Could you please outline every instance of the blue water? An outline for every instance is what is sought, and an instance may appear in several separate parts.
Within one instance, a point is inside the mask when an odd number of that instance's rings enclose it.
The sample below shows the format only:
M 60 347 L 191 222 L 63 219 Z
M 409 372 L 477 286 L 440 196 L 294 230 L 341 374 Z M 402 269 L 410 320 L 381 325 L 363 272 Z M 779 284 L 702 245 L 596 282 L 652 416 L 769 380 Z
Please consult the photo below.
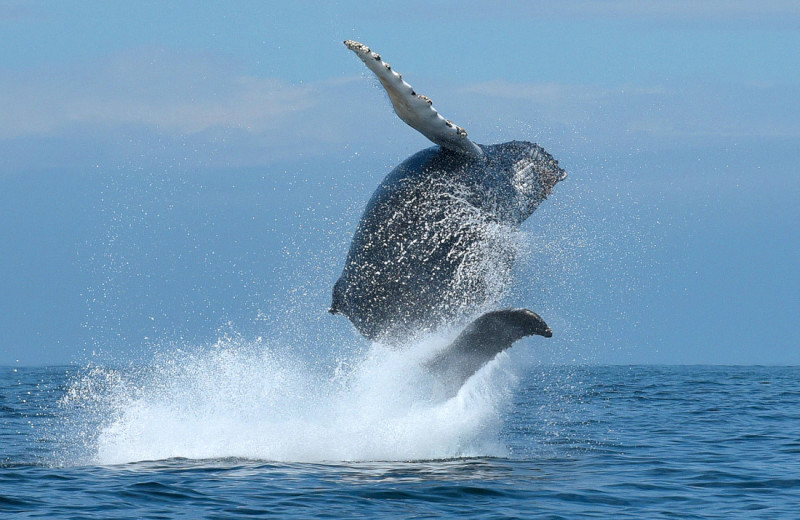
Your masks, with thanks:
M 132 368 L 115 371 L 94 367 L 0 368 L 0 517 L 92 518 L 427 517 L 531 518 L 799 518 L 800 509 L 800 367 L 534 366 L 519 370 L 513 356 L 494 361 L 449 402 L 391 402 L 392 383 L 371 381 L 372 367 L 353 369 L 331 387 L 307 373 L 304 386 L 286 382 L 287 396 L 271 393 L 269 384 L 249 376 L 245 367 L 259 365 L 254 358 L 230 358 L 228 368 L 212 374 L 201 356 L 183 360 L 192 369 L 174 367 L 175 356 L 150 369 Z M 305 368 L 280 369 L 281 360 L 272 358 L 257 368 L 269 378 L 299 377 Z M 378 402 L 367 403 L 360 389 L 371 392 L 380 383 L 391 388 Z M 220 389 L 226 377 L 234 377 L 239 383 Z M 451 425 L 438 430 L 437 421 Z

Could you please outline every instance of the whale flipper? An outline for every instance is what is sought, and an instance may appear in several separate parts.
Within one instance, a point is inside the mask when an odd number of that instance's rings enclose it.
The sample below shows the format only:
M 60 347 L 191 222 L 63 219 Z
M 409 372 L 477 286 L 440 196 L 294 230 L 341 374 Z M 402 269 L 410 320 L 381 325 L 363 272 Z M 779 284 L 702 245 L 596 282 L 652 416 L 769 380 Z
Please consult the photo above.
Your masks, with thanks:
M 552 337 L 552 331 L 539 315 L 527 309 L 504 309 L 483 314 L 464 329 L 450 345 L 425 364 L 425 368 L 441 382 L 450 396 L 455 395 L 460 387 L 476 372 L 495 357 L 499 353 L 511 347 L 514 342 L 526 336 L 537 335 Z
M 377 77 L 388 94 L 397 115 L 406 123 L 436 144 L 453 151 L 471 156 L 483 156 L 481 148 L 468 138 L 465 130 L 444 118 L 433 108 L 431 99 L 423 95 L 418 95 L 412 87 L 402 79 L 401 75 L 391 69 L 390 65 L 382 60 L 380 55 L 370 50 L 367 46 L 352 40 L 348 40 L 343 43 L 358 56 Z

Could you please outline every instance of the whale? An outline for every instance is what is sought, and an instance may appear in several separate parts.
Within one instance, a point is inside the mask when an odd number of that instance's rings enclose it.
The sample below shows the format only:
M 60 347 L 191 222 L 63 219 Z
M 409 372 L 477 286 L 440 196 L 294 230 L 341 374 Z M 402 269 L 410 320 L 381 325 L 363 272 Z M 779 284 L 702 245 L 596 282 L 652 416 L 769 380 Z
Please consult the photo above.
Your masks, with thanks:
M 553 334 L 538 314 L 518 309 L 485 313 L 509 285 L 517 249 L 505 237 L 521 226 L 567 175 L 550 153 L 535 143 L 520 140 L 486 146 L 470 140 L 465 129 L 440 116 L 429 97 L 419 94 L 378 54 L 359 42 L 348 40 L 343 44 L 356 54 L 381 83 L 398 117 L 436 145 L 422 150 L 402 162 L 383 179 L 368 202 L 353 235 L 341 275 L 334 284 L 329 312 L 347 317 L 361 334 L 368 339 L 398 345 L 415 335 L 433 332 L 454 323 L 470 323 L 440 358 L 429 365 L 434 372 L 443 373 L 443 366 L 451 366 L 451 380 L 462 380 L 522 336 L 535 334 L 547 337 Z

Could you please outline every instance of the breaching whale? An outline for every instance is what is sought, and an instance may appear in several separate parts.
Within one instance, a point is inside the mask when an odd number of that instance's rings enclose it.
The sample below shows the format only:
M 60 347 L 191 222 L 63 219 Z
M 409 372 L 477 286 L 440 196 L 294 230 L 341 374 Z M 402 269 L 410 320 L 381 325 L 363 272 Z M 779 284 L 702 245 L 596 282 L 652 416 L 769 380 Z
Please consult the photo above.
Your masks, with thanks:
M 350 40 L 344 42 L 380 80 L 398 116 L 437 145 L 416 153 L 399 165 L 383 180 L 368 203 L 354 235 L 341 276 L 334 285 L 330 313 L 345 315 L 366 338 L 400 344 L 412 333 L 429 332 L 480 313 L 504 278 L 487 276 L 510 271 L 515 251 L 494 238 L 497 227 L 515 228 L 524 222 L 567 174 L 553 157 L 537 144 L 519 141 L 485 146 L 471 141 L 464 129 L 443 118 L 433 107 L 430 99 L 418 93 L 378 55 L 363 44 Z M 449 363 L 450 357 L 459 354 L 467 377 L 520 337 L 534 333 L 550 337 L 551 331 L 537 314 L 518 309 L 492 312 L 475 320 L 430 366 L 435 369 Z M 486 339 L 492 345 L 478 347 Z

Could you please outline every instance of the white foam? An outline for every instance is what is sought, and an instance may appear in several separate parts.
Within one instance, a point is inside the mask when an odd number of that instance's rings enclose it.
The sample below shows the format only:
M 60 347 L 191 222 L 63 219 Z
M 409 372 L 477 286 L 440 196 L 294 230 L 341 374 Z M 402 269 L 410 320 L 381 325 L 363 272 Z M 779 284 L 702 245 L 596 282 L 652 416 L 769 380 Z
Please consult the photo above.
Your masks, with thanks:
M 430 378 L 418 362 L 443 342 L 430 341 L 400 352 L 375 344 L 364 356 L 331 370 L 316 370 L 290 355 L 280 354 L 264 342 L 226 339 L 211 347 L 163 354 L 145 369 L 123 371 L 91 370 L 74 383 L 66 401 L 82 402 L 81 413 L 92 415 L 83 423 L 98 429 L 84 434 L 89 441 L 89 463 L 113 464 L 178 457 L 205 459 L 230 457 L 282 461 L 415 460 L 504 454 L 504 449 L 497 441 L 502 403 L 509 398 L 507 372 L 495 361 L 475 375 L 452 400 L 434 400 Z

